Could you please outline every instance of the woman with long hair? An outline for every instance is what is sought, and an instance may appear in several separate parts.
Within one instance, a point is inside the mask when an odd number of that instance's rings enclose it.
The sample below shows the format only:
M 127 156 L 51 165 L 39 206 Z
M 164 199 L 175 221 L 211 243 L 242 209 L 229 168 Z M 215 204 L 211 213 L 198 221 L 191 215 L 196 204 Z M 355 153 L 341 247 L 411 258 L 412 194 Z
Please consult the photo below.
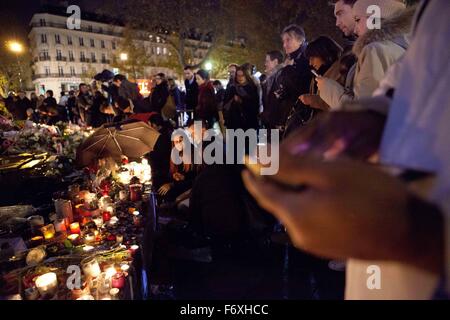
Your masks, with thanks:
M 244 66 L 241 66 L 237 68 L 233 90 L 233 100 L 227 116 L 226 123 L 227 128 L 232 129 L 241 129 L 245 130 L 250 129 L 258 129 L 259 100 L 260 102 L 257 86 L 252 76 L 249 69 Z
M 210 76 L 208 71 L 204 70 L 199 70 L 196 74 L 196 80 L 199 87 L 198 105 L 195 111 L 195 120 L 202 120 L 206 121 L 208 128 L 211 128 L 215 122 L 219 119 L 218 114 L 217 103 L 215 95 L 215 90 L 213 84 L 210 80 Z

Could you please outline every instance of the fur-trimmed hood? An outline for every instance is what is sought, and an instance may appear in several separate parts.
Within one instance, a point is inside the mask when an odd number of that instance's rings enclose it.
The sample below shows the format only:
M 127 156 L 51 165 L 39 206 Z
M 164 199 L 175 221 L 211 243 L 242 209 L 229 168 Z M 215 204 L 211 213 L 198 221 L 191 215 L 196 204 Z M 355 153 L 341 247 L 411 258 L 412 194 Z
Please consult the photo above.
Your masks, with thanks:
M 413 19 L 416 10 L 415 6 L 407 8 L 398 15 L 389 19 L 381 21 L 381 29 L 368 30 L 365 34 L 357 39 L 354 45 L 353 49 L 353 53 L 357 56 L 359 56 L 365 46 L 375 42 L 379 42 L 389 40 L 391 40 L 395 42 L 403 36 L 404 39 L 411 31 Z

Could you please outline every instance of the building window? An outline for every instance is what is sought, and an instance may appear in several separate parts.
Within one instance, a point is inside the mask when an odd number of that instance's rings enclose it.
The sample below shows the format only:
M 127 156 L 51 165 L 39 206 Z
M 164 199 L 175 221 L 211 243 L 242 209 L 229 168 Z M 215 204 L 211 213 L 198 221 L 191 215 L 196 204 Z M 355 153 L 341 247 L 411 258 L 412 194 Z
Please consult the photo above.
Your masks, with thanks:
M 73 45 L 72 37 L 70 36 L 68 36 L 67 39 L 68 45 Z
M 95 40 L 94 39 L 90 39 L 90 44 L 93 49 L 95 46 Z
M 83 52 L 80 52 L 80 60 L 81 62 L 85 62 L 86 61 L 85 52 L 81 51 Z
M 102 34 L 103 33 L 103 29 L 101 26 L 99 29 L 99 33 Z
M 89 25 L 88 27 L 88 31 L 91 32 L 93 32 L 93 28 L 92 25 Z
M 45 43 L 46 45 L 47 41 L 47 35 L 45 34 L 41 34 L 41 43 Z
M 116 44 L 113 40 L 112 45 L 112 49 L 115 50 L 116 50 Z
M 62 59 L 62 54 L 61 50 L 57 49 L 56 52 L 56 56 L 58 61 L 61 61 Z
M 55 37 L 55 43 L 57 44 L 61 44 L 60 35 L 56 34 Z
M 58 66 L 58 75 L 61 77 L 65 76 L 64 75 L 63 67 L 62 66 Z
M 74 55 L 73 51 L 69 51 L 69 59 L 70 61 L 74 61 Z
M 158 47 L 156 49 L 156 54 L 159 55 L 161 54 L 161 49 L 162 48 Z
M 106 63 L 107 58 L 106 60 L 106 54 L 102 54 L 102 63 Z
M 48 76 L 50 75 L 50 67 L 46 66 L 45 69 L 45 75 Z
M 71 66 L 70 68 L 70 72 L 71 76 L 75 76 L 76 75 L 75 68 L 76 67 Z
M 167 49 L 165 46 L 163 49 L 163 55 L 167 55 Z
M 80 46 L 84 46 L 84 40 L 81 36 L 79 39 L 79 42 Z
M 40 19 L 40 25 L 41 27 L 45 27 L 46 25 L 46 20 L 44 19 Z
M 96 57 L 95 53 L 91 53 L 91 62 L 94 63 L 96 62 Z
M 101 40 L 101 48 L 104 49 L 105 49 L 105 41 L 103 40 Z

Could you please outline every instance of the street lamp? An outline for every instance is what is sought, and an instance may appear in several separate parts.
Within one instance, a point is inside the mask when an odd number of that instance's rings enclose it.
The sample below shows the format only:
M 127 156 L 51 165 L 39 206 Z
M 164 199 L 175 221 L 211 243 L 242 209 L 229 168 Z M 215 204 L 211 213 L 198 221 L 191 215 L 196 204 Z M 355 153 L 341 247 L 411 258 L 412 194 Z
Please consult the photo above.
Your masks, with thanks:
M 120 56 L 120 60 L 123 61 L 127 61 L 128 59 L 128 54 L 126 53 L 121 53 Z
M 19 69 L 19 76 L 20 88 L 22 91 L 23 87 L 23 83 L 22 76 L 23 70 L 22 72 L 22 67 L 19 60 L 19 54 L 22 54 L 24 51 L 24 46 L 20 43 L 16 41 L 8 41 L 7 44 L 8 49 L 16 55 L 17 62 Z
M 213 68 L 213 66 L 211 62 L 207 62 L 205 65 L 205 69 L 208 71 L 211 71 Z

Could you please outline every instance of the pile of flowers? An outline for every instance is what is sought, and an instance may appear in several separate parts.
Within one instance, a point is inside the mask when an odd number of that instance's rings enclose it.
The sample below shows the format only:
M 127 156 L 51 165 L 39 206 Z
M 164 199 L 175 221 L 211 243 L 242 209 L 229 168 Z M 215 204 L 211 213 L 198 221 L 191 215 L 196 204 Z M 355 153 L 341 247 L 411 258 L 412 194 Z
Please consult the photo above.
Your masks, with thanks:
M 64 156 L 70 159 L 76 159 L 76 151 L 79 146 L 93 132 L 83 129 L 77 125 L 60 122 L 54 126 L 50 126 L 42 124 L 37 124 L 30 122 L 25 122 L 24 127 L 18 131 L 6 131 L 0 132 L 0 137 L 2 138 L 1 153 L 9 155 L 24 153 L 46 153 Z

